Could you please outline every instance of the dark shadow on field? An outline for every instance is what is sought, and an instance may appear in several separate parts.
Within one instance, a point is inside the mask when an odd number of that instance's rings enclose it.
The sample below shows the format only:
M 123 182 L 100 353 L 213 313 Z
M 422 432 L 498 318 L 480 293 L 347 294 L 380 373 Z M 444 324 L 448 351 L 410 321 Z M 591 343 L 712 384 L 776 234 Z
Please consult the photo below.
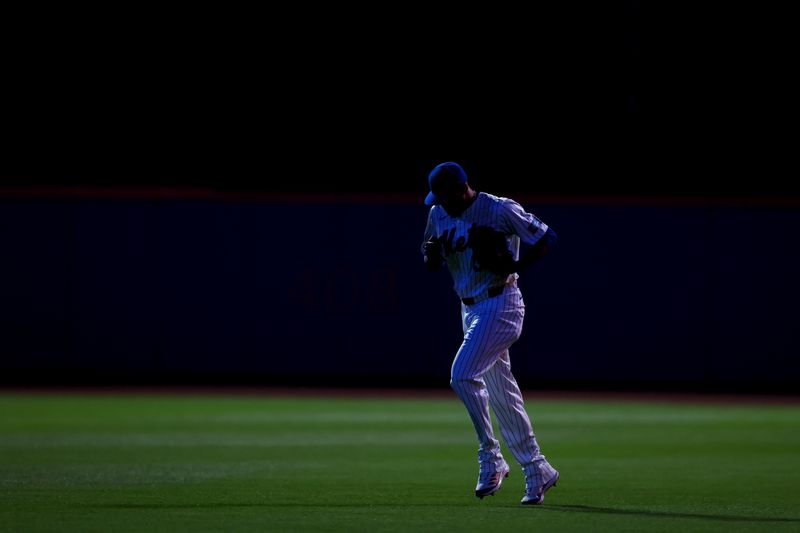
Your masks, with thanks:
M 652 517 L 677 518 L 691 518 L 722 521 L 761 522 L 800 522 L 800 518 L 759 517 L 753 516 L 722 515 L 710 514 L 655 511 L 628 509 L 621 509 L 583 505 L 551 505 L 542 505 L 539 509 L 544 509 L 558 511 L 591 513 L 608 514 L 633 515 Z
M 789 518 L 725 515 L 655 511 L 628 509 L 621 509 L 583 505 L 550 505 L 535 506 L 537 510 L 546 510 L 566 512 L 573 512 L 626 515 L 652 517 L 677 518 L 688 518 L 734 522 L 784 522 L 791 523 L 800 522 L 800 518 Z M 216 502 L 195 504 L 147 503 L 95 504 L 88 507 L 98 507 L 124 509 L 182 509 L 256 507 L 300 507 L 309 508 L 318 507 L 322 508 L 363 507 L 386 507 L 409 506 L 409 504 L 400 502 L 388 503 L 339 503 L 317 504 L 283 502 L 285 503 L 234 503 Z M 441 507 L 442 504 L 431 503 L 429 504 L 413 504 L 412 507 Z M 526 506 L 515 505 L 516 508 L 524 509 Z M 462 507 L 471 507 L 471 504 L 466 504 Z M 446 507 L 454 507 L 451 503 Z

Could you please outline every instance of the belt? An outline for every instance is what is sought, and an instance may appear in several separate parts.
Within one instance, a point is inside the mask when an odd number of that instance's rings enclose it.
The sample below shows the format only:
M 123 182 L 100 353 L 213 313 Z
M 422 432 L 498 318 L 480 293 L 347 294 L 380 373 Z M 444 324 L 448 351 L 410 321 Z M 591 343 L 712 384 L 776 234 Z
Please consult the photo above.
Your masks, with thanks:
M 475 297 L 470 297 L 460 299 L 466 305 L 473 305 L 478 302 L 490 298 L 495 297 L 503 293 L 505 285 L 501 285 L 501 286 L 489 288 L 486 292 L 479 295 Z

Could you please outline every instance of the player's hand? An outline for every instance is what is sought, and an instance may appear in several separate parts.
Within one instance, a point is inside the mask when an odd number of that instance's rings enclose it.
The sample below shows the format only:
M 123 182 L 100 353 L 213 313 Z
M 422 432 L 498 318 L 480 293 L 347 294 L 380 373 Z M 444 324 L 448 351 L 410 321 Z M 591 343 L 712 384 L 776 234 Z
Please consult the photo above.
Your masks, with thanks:
M 428 270 L 432 271 L 436 271 L 441 268 L 443 261 L 442 245 L 440 240 L 434 237 L 430 237 L 424 244 L 424 262 Z

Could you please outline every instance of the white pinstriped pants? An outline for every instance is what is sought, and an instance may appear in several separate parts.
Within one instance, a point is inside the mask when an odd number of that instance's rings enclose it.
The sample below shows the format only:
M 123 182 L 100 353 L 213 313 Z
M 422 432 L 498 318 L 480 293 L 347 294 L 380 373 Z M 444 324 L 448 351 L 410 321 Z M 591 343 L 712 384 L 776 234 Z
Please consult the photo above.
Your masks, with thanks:
M 479 443 L 478 458 L 482 466 L 500 466 L 503 461 L 499 443 L 494 434 L 489 407 L 494 411 L 503 438 L 507 447 L 523 469 L 527 466 L 544 461 L 523 403 L 522 394 L 510 368 L 509 348 L 521 335 L 525 308 L 521 293 L 515 285 L 511 285 L 500 295 L 469 306 L 462 304 L 462 316 L 464 339 L 454 359 L 451 369 L 451 386 L 465 405 L 476 431 Z

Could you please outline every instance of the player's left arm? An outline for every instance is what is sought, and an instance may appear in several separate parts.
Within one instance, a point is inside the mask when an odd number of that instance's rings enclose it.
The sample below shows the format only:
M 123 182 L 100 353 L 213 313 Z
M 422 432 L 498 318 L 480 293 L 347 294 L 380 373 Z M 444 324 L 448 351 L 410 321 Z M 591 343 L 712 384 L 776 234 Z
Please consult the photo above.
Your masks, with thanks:
M 554 230 L 533 214 L 525 211 L 520 204 L 512 200 L 506 200 L 502 217 L 502 222 L 508 232 L 518 235 L 520 239 L 520 249 L 518 258 L 515 264 L 515 270 L 519 271 L 543 258 L 548 252 L 554 248 L 558 240 L 557 234 Z
M 519 257 L 517 261 L 517 266 L 518 270 L 522 270 L 527 266 L 540 260 L 556 245 L 558 238 L 554 230 L 549 226 L 540 238 L 532 246 L 522 241 L 521 243 Z

